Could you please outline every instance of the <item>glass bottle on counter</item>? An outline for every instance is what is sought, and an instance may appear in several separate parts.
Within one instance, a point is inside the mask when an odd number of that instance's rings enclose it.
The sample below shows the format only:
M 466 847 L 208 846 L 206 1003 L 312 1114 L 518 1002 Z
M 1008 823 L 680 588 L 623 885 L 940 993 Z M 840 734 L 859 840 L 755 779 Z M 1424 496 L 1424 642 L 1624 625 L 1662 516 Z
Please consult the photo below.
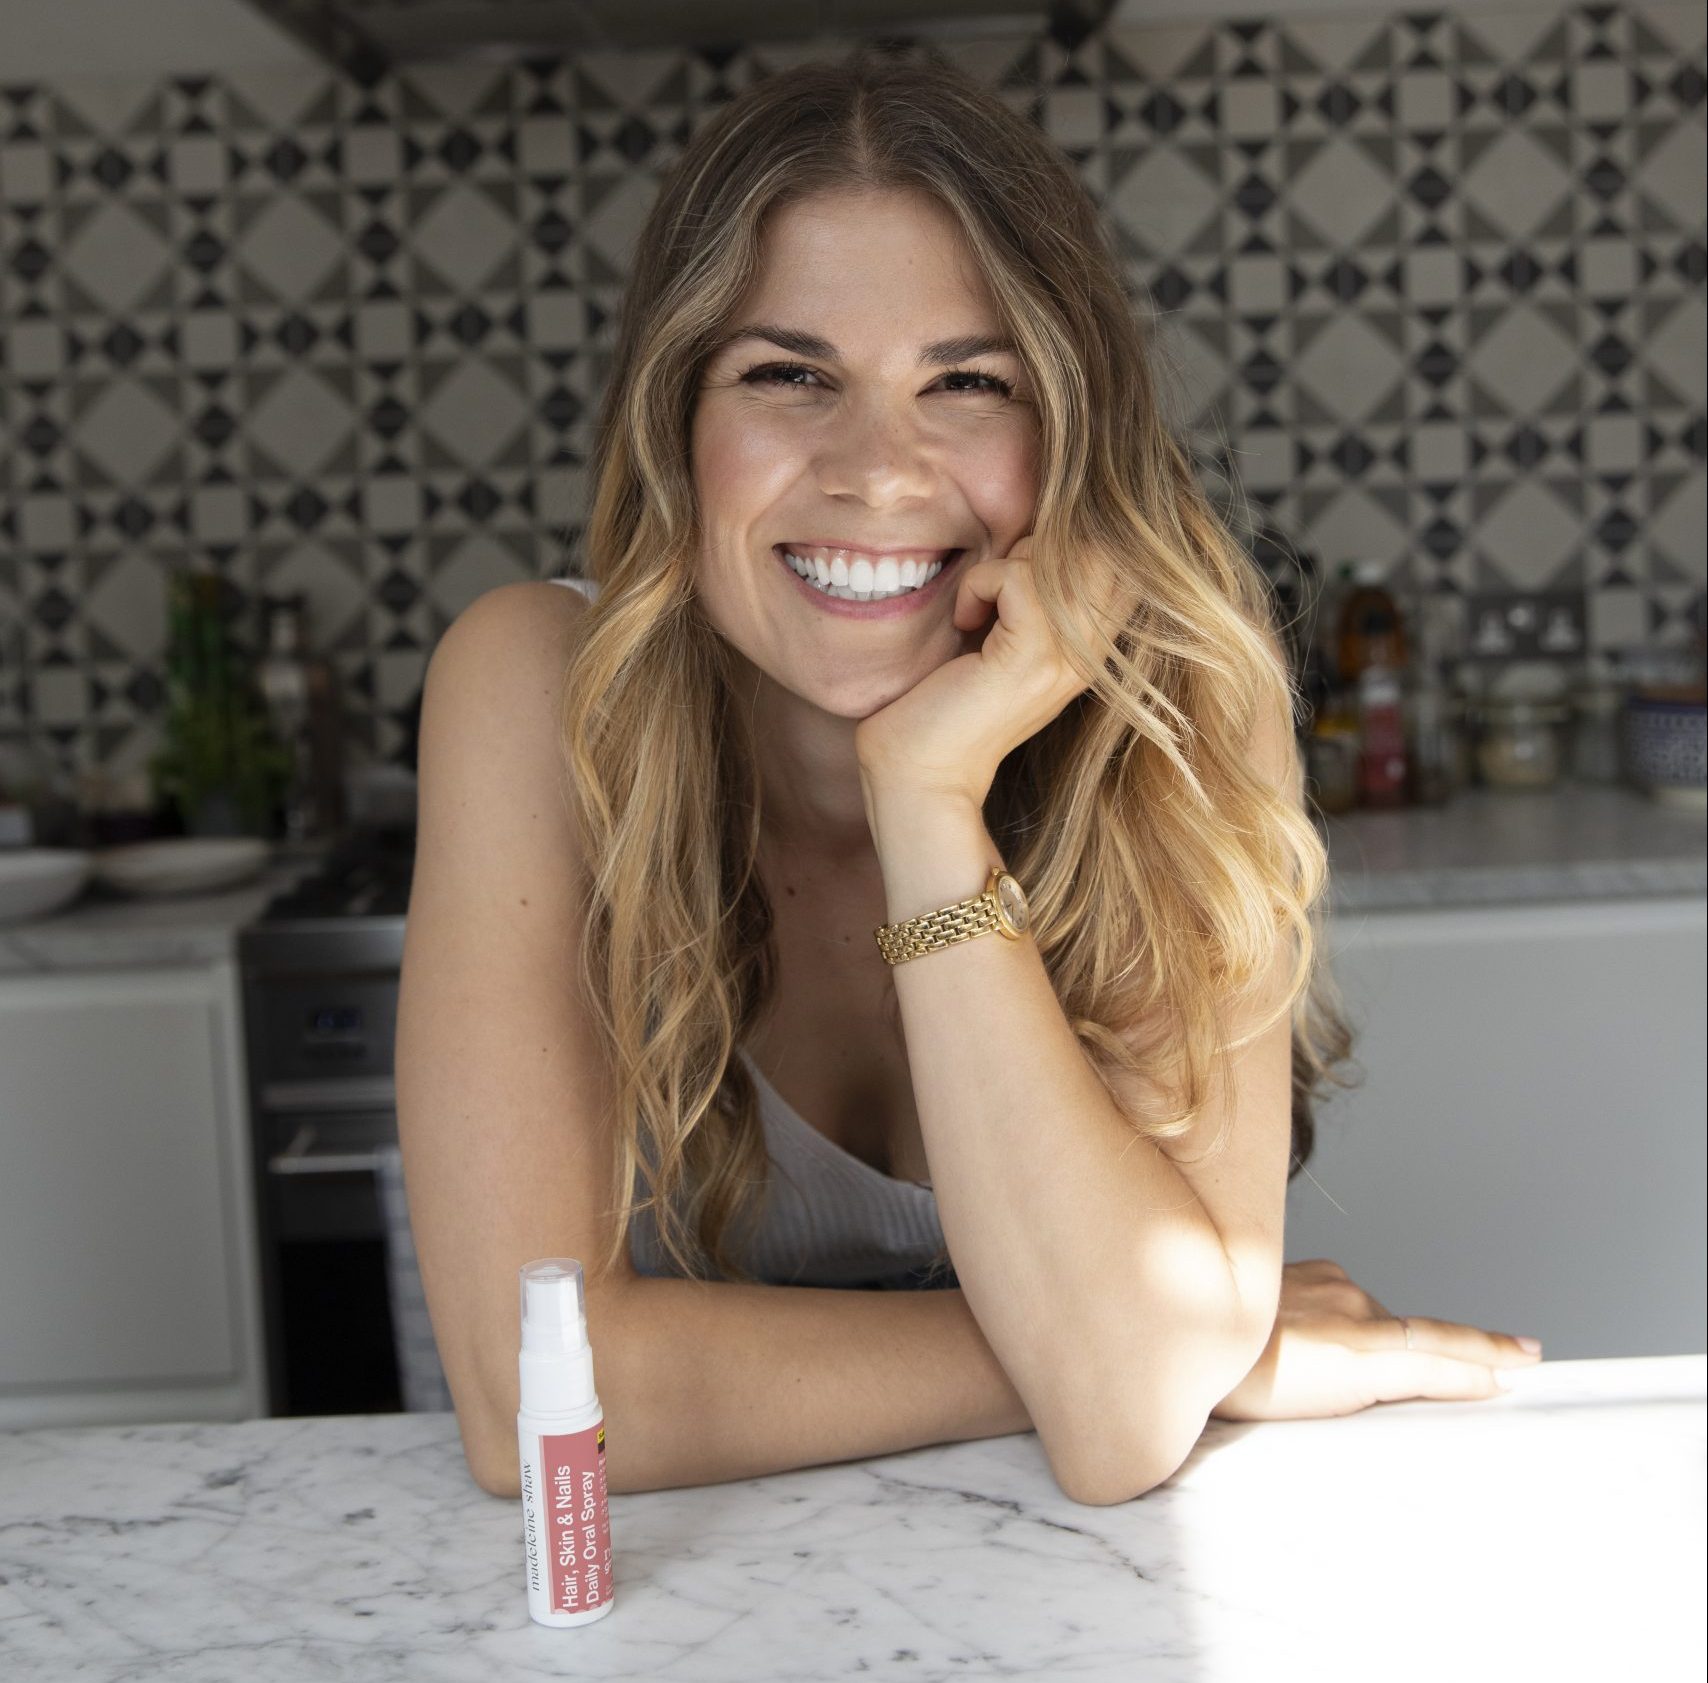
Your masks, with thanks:
M 1353 564 L 1352 587 L 1340 604 L 1337 620 L 1336 662 L 1342 689 L 1350 692 L 1358 724 L 1357 795 L 1361 807 L 1388 808 L 1406 805 L 1408 788 L 1404 674 L 1409 658 L 1401 608 L 1384 583 L 1387 569 L 1381 561 L 1365 559 Z
M 1427 806 L 1444 804 L 1454 792 L 1455 742 L 1458 727 L 1451 692 L 1432 674 L 1422 672 L 1406 699 L 1407 729 L 1407 791 L 1412 804 Z
M 1364 665 L 1357 680 L 1357 707 L 1359 726 L 1359 748 L 1357 764 L 1357 791 L 1360 805 L 1370 808 L 1390 808 L 1406 806 L 1408 791 L 1408 757 L 1403 688 L 1398 670 L 1381 662 Z
M 1365 560 L 1354 563 L 1353 588 L 1340 605 L 1337 621 L 1336 659 L 1337 680 L 1342 687 L 1355 688 L 1366 668 L 1380 665 L 1397 674 L 1410 664 L 1403 617 L 1397 601 L 1385 585 L 1386 567 L 1381 561 Z
M 1571 736 L 1570 773 L 1579 784 L 1612 785 L 1622 781 L 1618 723 L 1624 695 L 1615 655 L 1592 652 L 1584 660 L 1580 678 L 1570 697 L 1573 713 Z
M 328 661 L 307 651 L 306 597 L 300 592 L 285 596 L 264 598 L 265 650 L 258 672 L 258 682 L 279 738 L 288 745 L 292 758 L 292 776 L 283 802 L 282 831 L 292 841 L 328 837 L 343 824 L 342 749 L 340 711 L 335 676 Z
M 1416 805 L 1438 805 L 1447 801 L 1464 780 L 1464 703 L 1451 682 L 1453 630 L 1449 622 L 1455 599 L 1425 594 L 1413 602 L 1416 650 L 1415 672 L 1404 702 L 1407 726 L 1409 799 Z

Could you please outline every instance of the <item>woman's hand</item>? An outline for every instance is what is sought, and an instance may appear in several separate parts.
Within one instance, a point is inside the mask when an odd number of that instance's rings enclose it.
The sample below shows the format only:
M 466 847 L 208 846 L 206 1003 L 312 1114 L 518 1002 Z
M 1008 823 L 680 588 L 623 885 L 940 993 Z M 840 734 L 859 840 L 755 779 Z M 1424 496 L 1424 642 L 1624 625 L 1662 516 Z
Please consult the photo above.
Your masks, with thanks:
M 1017 540 L 1007 557 L 985 559 L 970 565 L 957 581 L 952 621 L 974 647 L 936 669 L 896 700 L 865 718 L 855 728 L 856 749 L 864 779 L 967 800 L 981 809 L 1002 759 L 1058 715 L 1071 699 L 1088 688 L 1061 653 L 1037 602 L 1030 572 L 1030 533 Z
M 1524 1348 L 1516 1338 L 1456 1323 L 1414 1316 L 1395 1319 L 1330 1260 L 1312 1260 L 1284 1265 L 1279 1311 L 1270 1341 L 1255 1367 L 1211 1412 L 1212 1418 L 1244 1421 L 1310 1418 L 1351 1414 L 1377 1403 L 1417 1398 L 1475 1400 L 1503 1394 L 1495 1375 L 1502 1369 L 1536 1364 L 1542 1357 Z

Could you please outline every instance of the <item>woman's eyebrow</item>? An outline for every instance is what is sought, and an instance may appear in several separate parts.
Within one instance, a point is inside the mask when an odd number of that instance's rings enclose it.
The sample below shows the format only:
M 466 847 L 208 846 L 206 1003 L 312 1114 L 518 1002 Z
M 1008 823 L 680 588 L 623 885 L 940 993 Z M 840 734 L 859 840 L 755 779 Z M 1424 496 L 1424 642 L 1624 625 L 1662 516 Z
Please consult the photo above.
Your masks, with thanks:
M 826 339 L 804 331 L 770 324 L 749 324 L 727 335 L 717 348 L 721 350 L 746 337 L 762 339 L 794 354 L 828 361 L 840 361 L 840 352 Z M 957 363 L 979 355 L 1013 353 L 1016 347 L 1010 342 L 997 336 L 968 335 L 928 343 L 921 348 L 919 363 L 921 367 Z

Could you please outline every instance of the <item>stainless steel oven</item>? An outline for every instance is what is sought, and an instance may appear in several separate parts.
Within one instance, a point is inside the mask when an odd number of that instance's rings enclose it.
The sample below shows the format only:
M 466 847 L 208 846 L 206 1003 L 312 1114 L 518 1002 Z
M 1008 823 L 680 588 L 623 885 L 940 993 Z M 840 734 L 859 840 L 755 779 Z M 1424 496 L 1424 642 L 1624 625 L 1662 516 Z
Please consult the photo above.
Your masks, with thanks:
M 243 982 L 270 1414 L 279 1415 L 388 1411 L 402 1406 L 388 1279 L 386 1229 L 379 1188 L 379 1154 L 397 1141 L 393 1048 L 413 832 L 359 832 L 332 851 L 321 870 L 275 899 L 238 939 Z

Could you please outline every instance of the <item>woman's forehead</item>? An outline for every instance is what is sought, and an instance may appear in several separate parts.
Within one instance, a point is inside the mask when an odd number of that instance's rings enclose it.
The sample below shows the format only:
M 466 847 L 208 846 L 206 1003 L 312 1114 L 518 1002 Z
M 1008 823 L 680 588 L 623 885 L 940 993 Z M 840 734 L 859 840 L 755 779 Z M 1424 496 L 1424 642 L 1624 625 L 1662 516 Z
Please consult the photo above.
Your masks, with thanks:
M 989 291 L 949 213 L 921 194 L 822 194 L 781 207 L 767 223 L 753 280 L 732 318 L 729 334 L 755 322 L 783 323 L 852 355 L 860 342 L 923 346 L 927 340 L 999 336 L 999 323 Z

